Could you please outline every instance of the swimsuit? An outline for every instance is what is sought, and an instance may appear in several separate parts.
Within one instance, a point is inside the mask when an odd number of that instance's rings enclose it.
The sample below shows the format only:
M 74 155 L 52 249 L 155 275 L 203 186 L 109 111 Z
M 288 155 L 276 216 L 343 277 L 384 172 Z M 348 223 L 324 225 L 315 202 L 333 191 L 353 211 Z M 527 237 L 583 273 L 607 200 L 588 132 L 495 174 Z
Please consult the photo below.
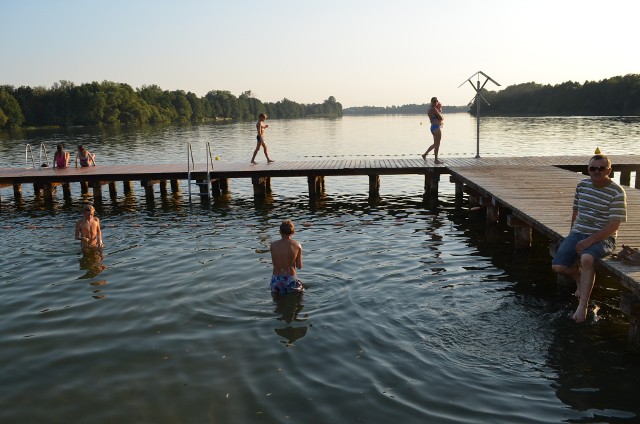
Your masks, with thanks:
M 270 283 L 271 291 L 275 293 L 299 293 L 304 291 L 304 288 L 301 282 L 296 275 L 285 276 L 283 275 L 273 275 Z
M 435 131 L 435 130 L 440 128 L 440 124 L 432 124 L 430 128 L 431 133 L 432 132 Z
M 65 168 L 67 163 L 66 159 L 66 155 L 63 151 L 63 153 L 57 156 L 56 157 L 55 161 L 58 168 Z
M 257 143 L 260 144 L 264 142 L 263 136 L 259 135 L 256 136 L 257 139 Z
M 89 165 L 89 156 L 88 154 L 85 156 L 79 156 L 79 160 L 81 167 L 88 167 Z

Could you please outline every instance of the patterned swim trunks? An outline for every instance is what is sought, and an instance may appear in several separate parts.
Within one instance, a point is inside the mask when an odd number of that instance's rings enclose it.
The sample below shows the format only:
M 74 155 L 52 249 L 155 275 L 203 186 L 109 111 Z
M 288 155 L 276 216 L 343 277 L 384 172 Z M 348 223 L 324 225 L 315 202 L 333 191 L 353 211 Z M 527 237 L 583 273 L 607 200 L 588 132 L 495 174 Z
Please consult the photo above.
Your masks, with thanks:
M 283 276 L 273 275 L 270 283 L 271 291 L 275 293 L 299 293 L 305 291 L 301 281 L 295 275 L 289 276 Z

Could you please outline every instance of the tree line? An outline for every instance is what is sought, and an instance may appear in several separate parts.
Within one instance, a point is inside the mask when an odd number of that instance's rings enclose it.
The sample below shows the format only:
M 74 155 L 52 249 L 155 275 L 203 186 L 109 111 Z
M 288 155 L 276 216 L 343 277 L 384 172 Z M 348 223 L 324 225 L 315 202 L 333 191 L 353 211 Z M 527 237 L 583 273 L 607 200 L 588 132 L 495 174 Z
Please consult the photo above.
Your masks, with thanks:
M 17 88 L 7 85 L 0 86 L 0 129 L 12 129 L 31 126 L 91 126 L 136 125 L 168 123 L 198 123 L 220 119 L 241 120 L 255 120 L 261 112 L 272 118 L 342 117 L 342 106 L 332 95 L 321 104 L 301 104 L 285 98 L 277 102 L 263 102 L 253 96 L 251 91 L 246 91 L 237 97 L 228 91 L 216 90 L 209 91 L 203 98 L 189 92 L 163 90 L 156 85 L 143 86 L 135 90 L 127 84 L 107 81 L 87 83 L 78 85 L 68 81 L 61 81 L 50 88 L 21 86 Z
M 426 114 L 430 106 L 430 102 L 425 104 L 410 104 L 399 106 L 391 106 L 385 107 L 369 106 L 353 107 L 345 108 L 342 112 L 346 115 L 371 115 L 394 114 Z M 443 106 L 443 113 L 450 113 L 469 112 L 469 106 Z
M 617 76 L 599 81 L 587 81 L 583 84 L 570 81 L 555 85 L 543 85 L 532 82 L 510 86 L 498 92 L 482 90 L 481 94 L 487 103 L 480 99 L 481 115 L 496 116 L 521 116 L 530 115 L 541 116 L 545 115 L 560 116 L 640 116 L 640 74 L 628 74 L 624 76 Z M 476 114 L 475 100 L 470 110 L 471 114 Z

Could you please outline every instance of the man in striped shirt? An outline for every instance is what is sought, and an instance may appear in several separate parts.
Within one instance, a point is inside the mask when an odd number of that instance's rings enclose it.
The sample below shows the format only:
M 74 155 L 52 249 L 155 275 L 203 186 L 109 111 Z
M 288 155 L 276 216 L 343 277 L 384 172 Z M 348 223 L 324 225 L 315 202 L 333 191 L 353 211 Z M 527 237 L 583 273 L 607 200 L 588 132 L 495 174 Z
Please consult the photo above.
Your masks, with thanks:
M 615 247 L 617 231 L 621 223 L 626 221 L 626 194 L 623 188 L 610 178 L 611 168 L 611 160 L 603 155 L 595 155 L 590 159 L 588 169 L 590 178 L 580 181 L 577 186 L 574 199 L 570 233 L 563 241 L 552 260 L 552 269 L 556 272 L 567 275 L 575 280 L 577 284 L 576 296 L 579 300 L 578 307 L 573 315 L 573 319 L 577 322 L 585 321 L 587 313 L 589 300 L 595 279 L 595 272 L 594 267 L 596 258 L 600 258 L 610 255 Z M 575 261 L 579 258 L 579 266 Z

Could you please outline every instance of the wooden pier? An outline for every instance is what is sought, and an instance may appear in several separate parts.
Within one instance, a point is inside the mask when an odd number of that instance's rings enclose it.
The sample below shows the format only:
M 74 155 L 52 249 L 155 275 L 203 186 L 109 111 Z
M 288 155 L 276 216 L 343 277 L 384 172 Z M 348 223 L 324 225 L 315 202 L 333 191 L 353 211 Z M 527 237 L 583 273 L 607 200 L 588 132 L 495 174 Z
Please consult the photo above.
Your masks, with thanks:
M 378 199 L 381 181 L 380 177 L 386 175 L 413 174 L 424 175 L 424 192 L 426 198 L 437 198 L 441 175 L 449 173 L 451 182 L 455 184 L 456 201 L 461 204 L 465 193 L 471 202 L 486 208 L 487 220 L 497 222 L 503 218 L 509 226 L 513 227 L 516 247 L 529 247 L 533 229 L 548 238 L 552 244 L 559 242 L 569 230 L 573 196 L 577 182 L 583 178 L 590 156 L 553 156 L 545 157 L 446 158 L 444 165 L 437 165 L 431 160 L 424 161 L 420 158 L 392 159 L 363 159 L 287 161 L 268 164 L 231 163 L 215 162 L 213 168 L 207 173 L 206 165 L 198 164 L 189 172 L 185 164 L 170 164 L 100 165 L 95 167 L 59 169 L 43 168 L 0 168 L 0 187 L 13 187 L 14 196 L 21 197 L 21 184 L 33 184 L 36 194 L 42 193 L 46 200 L 52 200 L 55 186 L 62 185 L 65 198 L 70 195 L 70 183 L 79 183 L 84 194 L 92 188 L 94 201 L 102 201 L 102 186 L 108 185 L 110 196 L 117 196 L 116 182 L 122 182 L 125 192 L 132 191 L 132 181 L 139 181 L 148 199 L 153 199 L 155 186 L 159 187 L 160 194 L 165 195 L 170 187 L 174 193 L 180 192 L 180 181 L 192 180 L 197 183 L 199 194 L 216 197 L 228 191 L 228 180 L 234 178 L 251 179 L 255 197 L 263 196 L 271 190 L 270 178 L 287 177 L 307 177 L 309 198 L 321 197 L 326 190 L 325 176 L 369 176 L 369 198 Z M 627 245 L 640 248 L 640 155 L 610 155 L 614 171 L 627 192 L 628 208 L 628 222 L 620 226 L 617 246 Z M 628 291 L 620 300 L 621 310 L 631 317 L 630 340 L 635 347 L 640 347 L 640 267 L 608 258 L 598 261 L 599 267 L 617 278 Z

